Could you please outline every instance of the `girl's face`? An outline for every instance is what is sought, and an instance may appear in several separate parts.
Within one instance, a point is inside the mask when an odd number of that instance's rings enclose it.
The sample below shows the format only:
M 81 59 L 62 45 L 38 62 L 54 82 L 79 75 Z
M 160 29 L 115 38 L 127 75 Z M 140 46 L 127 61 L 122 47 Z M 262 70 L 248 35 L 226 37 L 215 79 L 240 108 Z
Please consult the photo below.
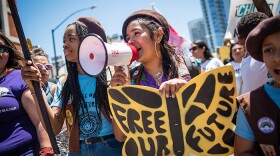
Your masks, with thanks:
M 280 39 L 280 32 L 277 32 L 266 37 L 263 42 L 262 44 L 262 48 L 263 60 L 269 72 L 272 76 L 274 79 L 276 83 L 275 86 L 279 88 L 280 88 L 280 43 L 279 45 Z
M 9 58 L 9 52 L 4 49 L 4 48 L 2 47 L 6 45 L 3 39 L 0 38 L 0 52 L 1 50 L 0 55 L 0 73 L 5 68 Z
M 232 56 L 235 62 L 241 62 L 244 55 L 245 55 L 245 51 L 242 45 L 237 44 L 233 46 L 232 49 Z
M 49 63 L 48 59 L 44 56 L 35 56 L 33 59 L 33 61 L 35 64 L 39 69 L 42 77 L 41 78 L 43 82 L 47 82 L 49 79 L 50 70 L 49 68 L 53 65 L 49 64 Z
M 78 53 L 79 39 L 78 35 L 76 31 L 76 26 L 74 25 L 69 25 L 66 29 L 64 33 L 63 41 L 64 45 L 63 46 L 64 50 L 64 54 L 67 60 L 68 61 L 78 63 Z
M 154 59 L 158 59 L 158 58 L 155 51 L 155 41 L 154 41 L 151 39 L 147 29 L 143 27 L 142 28 L 138 21 L 139 20 L 134 20 L 130 22 L 127 27 L 127 35 L 126 37 L 127 41 L 137 48 L 137 49 L 139 53 L 137 60 L 139 62 L 144 63 L 150 61 Z M 158 53 L 160 56 L 160 52 L 158 49 Z
M 192 52 L 193 57 L 197 58 L 198 59 L 203 59 L 204 57 L 204 52 L 205 48 L 203 47 L 201 48 L 199 47 L 195 44 L 191 44 L 190 51 L 191 52 Z

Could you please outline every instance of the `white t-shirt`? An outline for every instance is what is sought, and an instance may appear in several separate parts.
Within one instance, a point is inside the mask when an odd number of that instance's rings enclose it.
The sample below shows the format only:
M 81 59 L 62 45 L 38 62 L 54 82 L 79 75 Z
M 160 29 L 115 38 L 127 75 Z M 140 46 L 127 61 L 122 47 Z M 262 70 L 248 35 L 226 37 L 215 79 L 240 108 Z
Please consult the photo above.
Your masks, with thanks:
M 267 75 L 268 73 L 267 69 L 264 63 L 256 60 L 250 56 L 246 56 L 248 57 L 243 58 L 241 62 L 241 78 L 243 82 L 242 83 L 241 94 L 243 94 L 256 89 L 261 86 L 269 80 Z
M 206 61 L 202 63 L 201 66 L 201 67 L 205 72 L 210 70 L 216 68 L 224 66 L 224 64 L 217 58 L 211 58 L 213 59 L 204 60 Z
M 241 80 L 242 82 L 241 77 L 241 63 L 235 62 L 236 61 L 232 61 L 227 64 L 225 65 L 232 65 L 234 69 L 235 73 L 236 80 L 236 84 L 237 96 L 240 95 L 241 89 L 240 91 L 241 87 Z

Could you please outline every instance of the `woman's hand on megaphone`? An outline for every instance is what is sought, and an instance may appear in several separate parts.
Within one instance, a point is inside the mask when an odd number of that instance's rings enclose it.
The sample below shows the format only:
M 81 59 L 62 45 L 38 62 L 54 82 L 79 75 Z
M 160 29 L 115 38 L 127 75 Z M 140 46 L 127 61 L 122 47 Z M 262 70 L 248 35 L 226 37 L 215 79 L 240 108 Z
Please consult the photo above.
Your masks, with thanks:
M 131 84 L 129 83 L 129 79 L 128 77 L 125 73 L 124 70 L 126 69 L 121 66 L 114 66 L 114 69 L 115 71 L 112 77 L 110 85 L 112 86 L 110 87 L 120 86 L 128 84 Z

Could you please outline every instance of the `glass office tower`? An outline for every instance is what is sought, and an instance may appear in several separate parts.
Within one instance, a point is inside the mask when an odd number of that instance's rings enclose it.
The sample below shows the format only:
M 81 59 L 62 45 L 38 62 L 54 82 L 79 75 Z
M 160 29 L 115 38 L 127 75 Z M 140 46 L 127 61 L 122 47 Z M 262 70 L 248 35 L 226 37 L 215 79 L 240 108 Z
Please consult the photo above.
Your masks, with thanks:
M 205 22 L 206 37 L 208 42 L 208 45 L 212 52 L 216 51 L 217 48 L 223 45 L 223 40 L 227 27 L 229 10 L 230 4 L 230 0 L 201 0 L 201 2 L 202 10 Z

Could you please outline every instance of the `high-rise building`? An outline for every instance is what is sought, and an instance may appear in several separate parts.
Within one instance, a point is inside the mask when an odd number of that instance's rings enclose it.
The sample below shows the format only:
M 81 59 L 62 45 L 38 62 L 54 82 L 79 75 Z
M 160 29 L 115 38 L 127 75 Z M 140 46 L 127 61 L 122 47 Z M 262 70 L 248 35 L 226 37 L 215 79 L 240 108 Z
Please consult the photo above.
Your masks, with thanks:
M 224 37 L 227 27 L 228 21 L 228 17 L 230 4 L 230 0 L 201 0 L 202 11 L 204 16 L 206 33 L 206 37 L 208 41 L 208 45 L 211 50 L 212 51 L 216 51 L 217 48 L 223 45 L 223 41 Z
M 13 20 L 11 12 L 9 7 L 8 2 L 7 0 L 0 0 L 0 32 L 1 32 L 6 36 L 13 42 L 14 42 L 18 49 L 22 49 L 20 47 L 20 44 L 16 30 Z M 15 1 L 16 3 L 16 0 Z
M 190 35 L 191 41 L 201 40 L 207 44 L 209 44 L 206 38 L 206 34 L 205 27 L 204 19 L 202 18 L 198 18 L 200 19 L 191 20 L 193 21 L 188 22 L 188 26 Z

